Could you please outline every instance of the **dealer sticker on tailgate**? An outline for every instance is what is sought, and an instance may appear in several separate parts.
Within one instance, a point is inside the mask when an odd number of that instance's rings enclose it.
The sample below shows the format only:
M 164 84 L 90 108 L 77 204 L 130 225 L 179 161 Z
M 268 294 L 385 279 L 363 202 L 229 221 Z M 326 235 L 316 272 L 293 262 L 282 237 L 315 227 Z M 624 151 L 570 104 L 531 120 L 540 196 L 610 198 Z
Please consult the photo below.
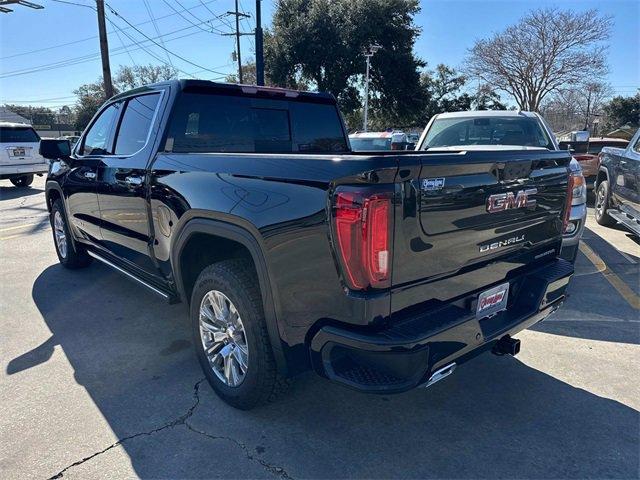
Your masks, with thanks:
M 506 309 L 509 289 L 509 283 L 505 283 L 480 293 L 477 304 L 476 317 L 479 319 L 499 312 Z

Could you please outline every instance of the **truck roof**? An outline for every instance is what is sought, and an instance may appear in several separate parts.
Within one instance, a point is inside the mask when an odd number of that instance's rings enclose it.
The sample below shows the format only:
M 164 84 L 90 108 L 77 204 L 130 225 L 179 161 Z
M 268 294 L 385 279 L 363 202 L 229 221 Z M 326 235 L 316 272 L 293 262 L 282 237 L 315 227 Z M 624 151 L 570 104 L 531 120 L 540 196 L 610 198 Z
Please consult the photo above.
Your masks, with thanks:
M 115 99 L 126 96 L 134 92 L 143 91 L 149 88 L 171 85 L 176 87 L 180 91 L 192 93 L 217 93 L 227 95 L 262 97 L 272 98 L 275 97 L 283 97 L 290 100 L 298 100 L 309 101 L 317 103 L 324 103 L 335 104 L 335 97 L 331 94 L 323 92 L 311 92 L 275 87 L 225 83 L 193 79 L 178 79 L 155 83 L 131 90 L 122 93 L 113 97 Z
M 536 113 L 528 111 L 514 110 L 479 110 L 477 111 L 470 111 L 448 112 L 437 114 L 434 117 L 441 118 L 450 118 L 473 117 L 475 118 L 480 117 L 523 117 L 536 118 Z
M 379 132 L 356 132 L 349 135 L 350 138 L 391 138 L 393 133 L 401 133 L 399 132 L 393 132 L 381 131 L 383 132 L 377 131 Z

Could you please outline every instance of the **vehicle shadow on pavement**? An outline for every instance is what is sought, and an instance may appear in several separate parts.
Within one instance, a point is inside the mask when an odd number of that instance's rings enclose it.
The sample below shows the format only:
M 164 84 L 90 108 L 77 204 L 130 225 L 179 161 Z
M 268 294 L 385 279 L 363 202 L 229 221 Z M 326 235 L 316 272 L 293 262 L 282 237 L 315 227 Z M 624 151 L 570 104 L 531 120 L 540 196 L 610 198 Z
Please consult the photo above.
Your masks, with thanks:
M 42 189 L 30 187 L 31 188 L 5 187 L 0 187 L 0 201 L 4 200 L 8 200 L 30 196 L 41 194 L 44 194 L 44 190 Z
M 32 297 L 53 336 L 44 343 L 8 363 L 9 375 L 46 362 L 58 344 L 73 368 L 76 381 L 83 386 L 121 443 L 104 446 L 105 452 L 84 451 L 76 458 L 60 458 L 58 471 L 45 473 L 53 476 L 67 467 L 84 477 L 111 470 L 107 459 L 126 454 L 136 475 L 143 478 L 257 478 L 415 478 L 436 477 L 511 478 L 636 477 L 639 467 L 638 412 L 616 401 L 597 396 L 531 368 L 514 358 L 483 355 L 459 368 L 454 375 L 428 389 L 394 396 L 367 396 L 330 383 L 309 373 L 298 378 L 289 394 L 271 405 L 248 412 L 236 411 L 218 399 L 205 381 L 190 347 L 190 331 L 184 306 L 168 306 L 126 279 L 98 264 L 72 273 L 57 265 L 46 268 L 35 280 Z M 69 425 L 68 429 L 81 431 L 81 425 Z
M 640 345 L 640 311 L 631 306 L 586 257 L 579 250 L 575 268 L 576 273 L 572 279 L 568 289 L 568 297 L 561 309 L 544 321 L 532 326 L 531 330 L 558 335 L 629 344 Z M 618 253 L 608 242 L 594 235 L 588 239 L 588 244 L 606 262 L 607 268 L 615 272 L 623 282 L 633 289 L 640 279 L 640 259 L 631 255 L 626 256 L 639 263 L 632 264 Z

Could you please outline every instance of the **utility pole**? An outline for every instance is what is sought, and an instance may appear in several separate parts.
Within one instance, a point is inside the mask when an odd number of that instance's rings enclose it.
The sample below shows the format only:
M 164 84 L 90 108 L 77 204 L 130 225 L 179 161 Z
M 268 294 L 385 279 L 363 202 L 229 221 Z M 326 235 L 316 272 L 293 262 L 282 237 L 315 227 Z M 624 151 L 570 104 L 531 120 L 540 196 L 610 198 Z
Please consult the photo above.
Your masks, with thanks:
M 241 56 L 240 45 L 240 35 L 239 18 L 240 16 L 238 8 L 238 1 L 240 0 L 235 0 L 235 13 L 236 35 L 237 56 L 238 64 L 238 73 L 239 83 L 241 84 L 243 83 L 242 68 Z
M 369 79 L 370 63 L 370 59 L 378 50 L 382 48 L 380 45 L 375 44 L 369 46 L 364 52 L 366 59 L 365 91 L 363 123 L 363 128 L 364 132 L 367 132 L 368 118 L 368 111 L 369 89 Z
M 110 66 L 108 44 L 105 21 L 104 0 L 96 0 L 99 34 L 100 47 L 101 53 L 104 88 L 106 98 L 112 97 L 114 93 L 113 89 Z
M 236 36 L 236 44 L 238 67 L 238 77 L 239 83 L 243 83 L 242 67 L 240 47 L 240 37 L 243 35 L 247 35 L 247 33 L 241 33 L 239 23 L 240 17 L 249 18 L 250 16 L 239 11 L 238 0 L 235 0 L 235 11 L 228 11 L 227 14 L 235 16 L 236 31 L 234 35 Z
M 258 86 L 262 86 L 265 84 L 264 75 L 264 63 L 263 40 L 263 33 L 261 25 L 261 0 L 256 0 L 256 19 L 255 38 L 256 60 L 256 82 Z

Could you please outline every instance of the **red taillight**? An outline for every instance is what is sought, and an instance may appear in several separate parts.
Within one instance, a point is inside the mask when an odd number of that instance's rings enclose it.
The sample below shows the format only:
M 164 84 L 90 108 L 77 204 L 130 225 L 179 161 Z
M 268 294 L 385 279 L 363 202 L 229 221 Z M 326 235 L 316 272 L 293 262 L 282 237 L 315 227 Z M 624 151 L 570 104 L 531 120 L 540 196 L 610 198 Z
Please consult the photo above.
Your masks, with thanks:
M 391 246 L 390 239 L 392 228 L 392 222 L 391 193 L 373 193 L 360 189 L 356 190 L 337 191 L 335 199 L 334 225 L 338 249 L 347 284 L 350 288 L 360 290 L 370 288 L 384 288 L 390 285 Z

